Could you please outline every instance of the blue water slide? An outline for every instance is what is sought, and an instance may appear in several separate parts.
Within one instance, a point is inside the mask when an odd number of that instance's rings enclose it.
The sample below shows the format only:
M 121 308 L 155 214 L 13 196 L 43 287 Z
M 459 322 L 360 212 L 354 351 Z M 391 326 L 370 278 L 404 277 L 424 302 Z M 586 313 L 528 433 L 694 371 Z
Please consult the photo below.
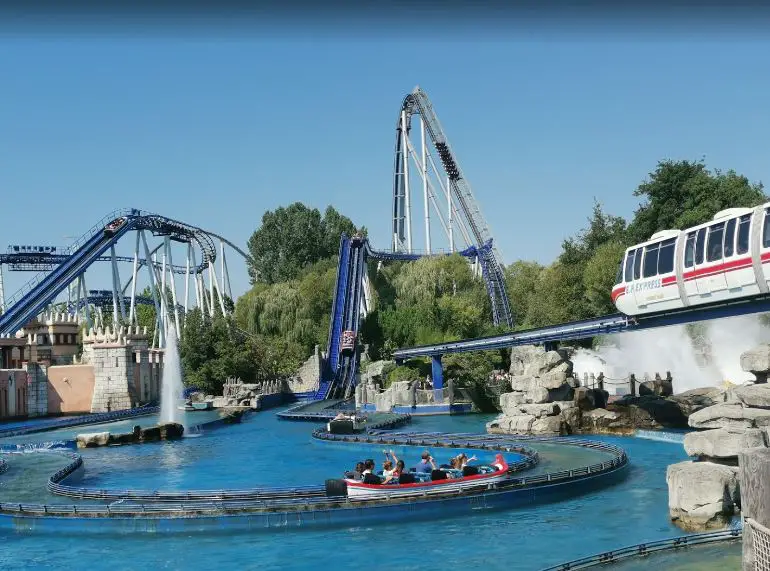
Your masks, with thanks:
M 343 233 L 340 242 L 338 261 L 338 267 L 335 285 L 335 295 L 333 300 L 332 317 L 330 324 L 326 363 L 323 369 L 318 390 L 316 394 L 316 399 L 324 399 L 332 386 L 339 362 L 339 354 L 340 342 L 343 325 L 350 257 L 350 239 Z
M 13 334 L 32 319 L 94 261 L 122 236 L 132 228 L 133 219 L 127 218 L 125 223 L 111 233 L 106 233 L 103 228 L 97 229 L 91 237 L 70 256 L 68 260 L 57 267 L 12 305 L 8 311 L 0 316 L 0 333 Z

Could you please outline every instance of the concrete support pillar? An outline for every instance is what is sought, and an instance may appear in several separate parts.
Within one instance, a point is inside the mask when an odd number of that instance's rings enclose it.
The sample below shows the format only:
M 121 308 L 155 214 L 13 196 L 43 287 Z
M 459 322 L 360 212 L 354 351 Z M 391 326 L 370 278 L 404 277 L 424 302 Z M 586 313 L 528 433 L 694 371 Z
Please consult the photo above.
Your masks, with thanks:
M 770 449 L 764 447 L 748 449 L 739 453 L 739 475 L 741 502 L 741 516 L 744 520 L 749 518 L 765 527 L 770 527 Z M 755 532 L 747 524 L 743 529 L 743 556 L 742 567 L 743 571 L 756 571 L 756 553 L 753 536 Z
M 557 350 L 558 346 L 558 342 L 554 341 L 548 341 L 543 344 L 545 352 L 553 351 Z

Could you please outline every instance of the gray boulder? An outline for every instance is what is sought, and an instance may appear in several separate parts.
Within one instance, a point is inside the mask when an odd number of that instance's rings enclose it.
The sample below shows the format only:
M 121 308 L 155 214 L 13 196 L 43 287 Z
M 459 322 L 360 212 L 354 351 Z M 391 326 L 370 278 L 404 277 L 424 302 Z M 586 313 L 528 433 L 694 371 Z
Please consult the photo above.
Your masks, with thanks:
M 80 448 L 106 446 L 109 442 L 110 436 L 110 432 L 104 431 L 106 432 L 90 433 L 83 433 L 76 436 L 77 447 Z
M 487 424 L 487 431 L 491 433 L 520 434 L 531 434 L 531 429 L 536 417 L 530 415 L 523 414 L 514 416 L 501 416 Z
M 511 389 L 515 391 L 519 391 L 524 392 L 529 391 L 535 384 L 536 380 L 534 377 L 525 375 L 520 375 L 511 377 Z
M 524 393 L 513 392 L 511 393 L 504 393 L 500 395 L 500 403 L 501 411 L 506 415 L 513 415 L 518 414 L 519 406 L 525 403 L 526 401 Z
M 695 412 L 702 409 L 725 401 L 726 391 L 717 387 L 704 387 L 690 390 L 668 397 L 669 400 L 677 404 L 684 416 L 689 416 Z
M 725 403 L 711 406 L 700 410 L 689 416 L 688 425 L 694 428 L 756 428 L 770 426 L 770 410 L 747 408 L 737 403 L 733 404 Z
M 538 419 L 545 416 L 551 416 L 559 414 L 560 409 L 555 403 L 545 403 L 541 404 L 524 404 L 519 406 L 519 410 L 523 413 L 535 416 Z
M 730 391 L 730 397 L 746 406 L 758 408 L 770 409 L 770 385 L 766 383 L 745 385 L 732 388 Z
M 574 406 L 562 410 L 560 414 L 564 422 L 564 434 L 571 434 L 581 432 L 582 413 L 580 409 Z
M 562 371 L 549 371 L 551 372 L 544 373 L 539 377 L 535 379 L 535 384 L 546 389 L 558 389 L 564 384 L 566 384 L 567 378 L 567 374 Z
M 563 356 L 557 351 L 549 351 L 535 355 L 526 365 L 524 371 L 524 375 L 539 376 L 551 370 L 565 360 Z
M 511 375 L 518 376 L 524 375 L 527 365 L 545 352 L 543 346 L 518 346 L 511 349 L 511 364 L 509 370 Z
M 535 387 L 525 393 L 528 402 L 537 404 L 540 403 L 547 403 L 550 399 L 548 390 L 541 387 Z
M 536 419 L 531 426 L 531 433 L 535 435 L 560 435 L 564 433 L 563 421 L 560 416 L 546 416 Z
M 687 461 L 668 466 L 666 476 L 669 493 L 669 513 L 673 522 L 687 531 L 699 531 L 726 527 L 740 502 L 737 473 L 739 468 L 708 462 L 691 462 Z
M 754 348 L 741 354 L 740 359 L 741 368 L 747 372 L 753 373 L 756 377 L 758 382 L 767 382 L 767 375 L 770 370 L 770 344 L 762 344 Z
M 749 448 L 766 446 L 764 431 L 759 429 L 738 429 L 722 428 L 718 429 L 687 433 L 684 440 L 684 449 L 688 456 L 694 456 L 718 459 L 726 459 L 737 458 L 739 451 Z

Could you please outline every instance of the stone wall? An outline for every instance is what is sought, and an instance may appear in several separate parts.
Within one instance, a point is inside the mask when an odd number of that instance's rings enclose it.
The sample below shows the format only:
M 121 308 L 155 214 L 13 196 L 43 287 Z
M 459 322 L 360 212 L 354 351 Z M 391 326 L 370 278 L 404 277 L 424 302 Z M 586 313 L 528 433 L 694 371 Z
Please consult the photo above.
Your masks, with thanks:
M 91 408 L 91 412 L 104 412 L 114 410 L 121 410 L 131 408 L 138 400 L 138 396 L 133 389 L 134 369 L 133 351 L 130 346 L 118 344 L 100 344 L 93 347 L 94 370 L 95 376 Z
M 92 365 L 71 365 L 67 366 L 52 366 L 48 368 L 48 414 L 75 413 L 85 413 L 90 412 L 94 387 L 94 371 Z
M 684 441 L 685 452 L 695 460 L 671 465 L 667 470 L 670 518 L 680 527 L 691 531 L 724 527 L 740 508 L 740 497 L 738 479 L 738 453 L 744 449 L 770 446 L 770 387 L 767 383 L 767 376 L 770 371 L 770 344 L 763 344 L 741 355 L 742 370 L 755 374 L 756 379 L 721 392 L 722 398 L 717 398 L 714 388 L 708 396 L 716 402 L 693 412 L 689 417 L 688 424 L 697 431 L 686 434 Z
M 48 413 L 48 382 L 47 373 L 48 365 L 43 362 L 38 363 L 32 362 L 26 363 L 27 375 L 27 388 L 26 401 L 27 414 L 29 417 L 44 416 Z
M 293 393 L 303 393 L 318 390 L 322 361 L 318 345 L 316 345 L 313 353 L 300 368 L 294 376 L 287 380 L 288 390 Z

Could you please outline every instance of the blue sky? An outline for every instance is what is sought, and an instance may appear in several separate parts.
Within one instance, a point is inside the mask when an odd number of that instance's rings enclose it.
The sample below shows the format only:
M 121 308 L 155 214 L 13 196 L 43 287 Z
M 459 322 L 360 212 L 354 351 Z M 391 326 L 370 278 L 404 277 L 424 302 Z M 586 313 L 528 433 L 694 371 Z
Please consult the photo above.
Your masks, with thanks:
M 505 42 L 494 39 L 463 43 L 430 39 L 326 39 L 315 41 L 269 39 L 57 37 L 5 39 L 0 68 L 2 91 L 0 110 L 0 247 L 13 243 L 66 243 L 65 236 L 79 235 L 112 209 L 127 206 L 150 210 L 210 229 L 244 246 L 265 211 L 298 200 L 322 209 L 329 203 L 368 229 L 375 246 L 389 247 L 395 119 L 403 96 L 418 84 L 427 91 L 507 262 L 526 258 L 548 263 L 559 253 L 561 241 L 584 226 L 595 196 L 611 213 L 630 217 L 639 201 L 631 194 L 661 158 L 705 159 L 710 168 L 734 169 L 755 181 L 770 179 L 768 157 L 770 65 L 766 42 L 729 40 L 709 43 L 693 37 L 611 38 L 536 41 L 530 33 L 525 41 Z M 245 270 L 230 257 L 234 294 L 249 287 Z M 20 284 L 19 275 L 6 273 L 7 291 Z M 88 288 L 109 287 L 96 276 Z

